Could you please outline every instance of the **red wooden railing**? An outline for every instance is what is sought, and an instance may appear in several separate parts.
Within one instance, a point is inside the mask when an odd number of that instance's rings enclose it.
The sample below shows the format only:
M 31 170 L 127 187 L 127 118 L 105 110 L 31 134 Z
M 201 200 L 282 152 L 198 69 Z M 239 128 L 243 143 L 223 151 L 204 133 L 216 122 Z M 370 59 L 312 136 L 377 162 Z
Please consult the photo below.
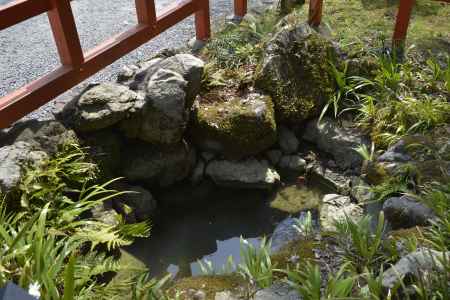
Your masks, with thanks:
M 16 0 L 11 3 L 0 7 L 0 30 L 10 27 L 40 14 L 47 13 L 61 62 L 61 67 L 50 73 L 1 98 L 0 99 L 0 129 L 8 126 L 25 115 L 46 103 L 148 41 L 160 33 L 189 16 L 195 14 L 196 37 L 200 40 L 207 40 L 210 36 L 209 0 L 180 0 L 156 16 L 154 0 L 135 0 L 137 19 L 137 25 L 128 30 L 113 37 L 85 53 L 82 50 L 74 18 L 69 0 Z M 394 46 L 401 45 L 405 41 L 414 0 L 400 0 L 393 38 Z M 309 23 L 315 27 L 321 24 L 323 0 L 310 0 L 309 13 Z M 242 17 L 247 13 L 247 0 L 234 0 L 235 16 Z M 436 0 L 449 3 L 450 0 Z
M 0 99 L 0 128 L 5 128 L 15 121 L 61 94 L 115 61 L 148 41 L 160 33 L 189 16 L 195 13 L 196 38 L 202 40 L 209 39 L 210 33 L 209 0 L 181 0 L 167 8 L 158 16 L 156 16 L 154 0 L 135 0 L 136 5 L 137 23 L 134 27 L 113 37 L 83 54 L 71 6 L 70 0 L 17 0 L 9 4 L 0 7 L 0 30 L 4 29 L 41 14 L 47 13 L 57 48 L 60 57 L 61 67 L 13 92 Z

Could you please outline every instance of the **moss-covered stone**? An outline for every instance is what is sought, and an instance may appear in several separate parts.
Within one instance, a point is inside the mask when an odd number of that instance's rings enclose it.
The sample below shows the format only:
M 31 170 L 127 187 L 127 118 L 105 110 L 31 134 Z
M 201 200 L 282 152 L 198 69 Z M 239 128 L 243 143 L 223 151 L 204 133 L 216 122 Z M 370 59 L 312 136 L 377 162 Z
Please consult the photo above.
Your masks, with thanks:
M 193 113 L 190 134 L 196 145 L 204 150 L 216 152 L 222 154 L 228 158 L 240 158 L 251 155 L 257 154 L 268 148 L 276 142 L 276 125 L 274 116 L 273 105 L 270 97 L 257 94 L 250 94 L 243 98 L 235 97 L 228 101 L 224 102 L 203 103 L 200 101 L 196 106 Z
M 271 256 L 271 260 L 273 265 L 278 269 L 285 269 L 290 268 L 290 269 L 294 268 L 297 263 L 305 263 L 309 261 L 312 262 L 315 260 L 314 249 L 321 247 L 320 243 L 310 240 L 298 239 L 292 241 L 287 244 L 281 249 Z
M 175 282 L 173 286 L 169 288 L 168 292 L 170 296 L 175 296 L 177 292 L 181 295 L 181 299 L 191 299 L 189 296 L 189 290 L 200 290 L 206 293 L 206 300 L 214 300 L 215 294 L 219 292 L 226 291 L 232 291 L 237 289 L 243 282 L 242 278 L 235 274 L 229 275 L 200 276 L 193 277 L 189 277 L 183 278 Z
M 274 102 L 277 120 L 288 123 L 297 124 L 318 115 L 323 107 L 333 95 L 335 90 L 334 81 L 329 72 L 329 60 L 335 60 L 336 55 L 332 43 L 324 38 L 306 24 L 301 24 L 294 27 L 287 26 L 281 29 L 267 45 L 265 57 L 257 75 L 256 86 L 270 93 Z
M 296 185 L 291 185 L 286 187 L 281 188 L 275 195 L 273 199 L 270 203 L 271 207 L 287 213 L 294 214 L 298 213 L 301 211 L 308 209 L 318 208 L 321 200 L 321 195 L 318 191 L 308 188 L 303 187 L 299 187 Z

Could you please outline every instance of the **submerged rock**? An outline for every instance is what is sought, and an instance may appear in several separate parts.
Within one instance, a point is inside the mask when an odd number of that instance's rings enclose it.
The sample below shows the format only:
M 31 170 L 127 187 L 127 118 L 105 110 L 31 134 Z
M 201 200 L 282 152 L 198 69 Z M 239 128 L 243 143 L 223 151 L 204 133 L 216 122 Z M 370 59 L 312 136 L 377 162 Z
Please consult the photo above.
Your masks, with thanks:
M 364 158 L 354 150 L 359 146 L 366 145 L 369 149 L 369 141 L 358 131 L 354 128 L 339 125 L 337 120 L 325 117 L 318 124 L 318 120 L 311 120 L 307 125 L 304 131 L 303 138 L 308 141 L 315 144 L 320 150 L 331 154 L 334 158 L 338 166 L 344 169 L 349 168 L 360 169 Z
M 383 205 L 383 210 L 386 217 L 393 229 L 408 228 L 416 226 L 426 226 L 430 224 L 430 221 L 436 217 L 432 209 L 420 202 L 406 195 L 401 197 L 393 197 L 386 200 Z
M 331 42 L 322 37 L 307 24 L 301 24 L 294 27 L 284 26 L 268 43 L 260 70 L 257 75 L 256 85 L 270 94 L 274 102 L 277 120 L 295 125 L 319 115 L 322 108 L 334 94 L 334 82 L 328 71 L 328 61 L 334 56 L 335 50 Z
M 227 187 L 244 188 L 270 189 L 280 182 L 280 177 L 276 170 L 272 169 L 266 161 L 259 161 L 253 158 L 242 161 L 238 161 L 216 160 L 209 163 L 206 168 L 206 175 L 210 177 L 217 185 Z
M 184 179 L 188 176 L 195 163 L 195 152 L 187 143 L 181 142 L 177 144 L 165 147 L 156 146 L 140 142 L 131 142 L 124 150 L 122 165 L 122 171 L 125 177 L 131 181 L 142 181 L 151 185 L 156 184 L 163 187 L 168 186 Z
M 382 284 L 385 289 L 391 289 L 398 285 L 399 281 L 403 278 L 414 277 L 418 278 L 420 275 L 423 278 L 427 278 L 427 274 L 431 273 L 442 272 L 444 271 L 445 266 L 443 265 L 444 261 L 449 261 L 450 257 L 450 252 L 445 253 L 437 251 L 431 249 L 423 248 L 409 254 L 401 259 L 389 269 L 385 271 L 383 275 Z
M 335 230 L 334 222 L 345 220 L 346 216 L 355 221 L 359 220 L 363 214 L 363 209 L 359 206 L 351 202 L 350 197 L 334 194 L 328 194 L 323 197 L 322 201 L 322 205 L 320 209 L 320 219 L 321 229 L 324 231 L 331 231 Z
M 133 111 L 135 104 L 138 100 L 138 95 L 127 87 L 122 85 L 110 83 L 104 83 L 100 84 L 90 84 L 82 93 L 67 104 L 56 115 L 60 120 L 76 131 L 83 132 L 93 131 L 109 127 L 117 123 L 126 117 L 129 113 Z
M 182 76 L 175 72 L 163 69 L 159 69 L 148 81 L 145 91 L 145 100 L 138 102 L 136 109 L 136 113 L 121 123 L 120 128 L 128 138 L 136 138 L 151 143 L 165 145 L 174 144 L 180 142 L 182 138 L 187 125 L 190 107 L 186 103 L 186 94 L 184 90 L 187 83 Z
M 39 166 L 49 157 L 45 152 L 37 150 L 30 144 L 22 141 L 19 141 L 11 145 L 5 146 L 0 148 L 0 193 L 5 194 L 8 192 L 17 188 L 25 172 L 26 167 L 31 166 Z
M 157 203 L 151 193 L 146 189 L 142 187 L 125 184 L 120 184 L 120 190 L 128 192 L 115 199 L 114 200 L 114 205 L 117 210 L 126 217 L 126 220 L 131 223 L 143 221 L 147 220 L 155 214 L 157 207 Z
M 251 155 L 257 154 L 267 149 L 276 142 L 276 127 L 273 109 L 273 105 L 270 97 L 252 93 L 243 98 L 234 98 L 226 102 L 210 103 L 197 103 L 194 108 L 190 133 L 194 141 L 201 149 L 218 153 L 232 159 L 239 159 Z

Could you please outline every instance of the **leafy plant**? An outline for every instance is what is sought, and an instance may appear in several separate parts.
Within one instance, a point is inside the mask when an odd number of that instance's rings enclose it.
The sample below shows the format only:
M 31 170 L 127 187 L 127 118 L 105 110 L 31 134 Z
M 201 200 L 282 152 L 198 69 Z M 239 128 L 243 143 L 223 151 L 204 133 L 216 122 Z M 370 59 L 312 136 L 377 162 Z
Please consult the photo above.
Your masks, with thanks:
M 270 254 L 271 242 L 266 240 L 266 238 L 262 239 L 260 244 L 257 248 L 241 237 L 240 242 L 240 254 L 242 263 L 238 264 L 238 273 L 249 282 L 253 285 L 256 285 L 261 288 L 269 287 L 272 283 L 273 279 L 273 269 Z
M 313 226 L 312 215 L 310 211 L 307 211 L 303 218 L 294 219 L 295 223 L 293 226 L 296 231 L 300 234 L 307 238 L 311 237 L 312 234 L 314 230 Z
M 373 161 L 375 157 L 375 145 L 372 141 L 370 152 L 369 150 L 365 144 L 360 145 L 359 147 L 353 149 L 366 161 Z
M 380 212 L 377 225 L 375 230 L 373 233 L 369 216 L 365 216 L 358 221 L 354 221 L 347 216 L 344 220 L 338 220 L 335 225 L 337 234 L 337 239 L 339 246 L 343 251 L 343 255 L 344 259 L 356 272 L 360 273 L 375 266 L 380 263 L 383 258 L 381 251 L 382 249 L 381 245 L 385 225 L 383 212 Z
M 351 296 L 354 278 L 345 276 L 345 270 L 346 266 L 345 263 L 335 275 L 330 275 L 322 293 L 322 278 L 319 266 L 307 262 L 306 266 L 302 269 L 298 268 L 294 270 L 286 270 L 287 278 L 287 283 L 296 290 L 297 290 L 304 300 L 340 299 L 344 299 Z

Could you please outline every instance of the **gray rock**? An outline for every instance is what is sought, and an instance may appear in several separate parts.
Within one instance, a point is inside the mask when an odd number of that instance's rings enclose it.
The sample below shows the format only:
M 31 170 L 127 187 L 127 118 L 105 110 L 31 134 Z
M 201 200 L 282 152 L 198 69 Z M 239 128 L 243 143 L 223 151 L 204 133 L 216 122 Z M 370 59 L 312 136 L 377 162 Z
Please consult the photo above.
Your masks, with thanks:
M 307 166 L 307 178 L 309 182 L 313 182 L 321 187 L 322 190 L 329 193 L 337 193 L 343 195 L 349 195 L 350 191 L 350 187 L 351 179 L 345 175 L 341 173 L 328 168 L 319 162 L 316 164 L 311 164 Z
M 200 290 L 199 290 L 194 293 L 192 298 L 194 299 L 192 300 L 205 300 L 206 298 L 206 294 L 204 291 Z
M 282 170 L 290 172 L 300 173 L 305 171 L 306 167 L 306 162 L 301 156 L 297 155 L 286 155 L 281 158 L 279 164 L 279 168 Z
M 303 135 L 303 138 L 308 141 L 315 144 L 320 150 L 332 154 L 338 166 L 342 168 L 354 168 L 356 169 L 361 167 L 363 160 L 361 156 L 354 149 L 362 145 L 366 145 L 370 149 L 368 140 L 357 130 L 349 126 L 340 126 L 336 120 L 326 117 L 321 120 L 319 125 L 317 120 L 313 120 L 308 123 Z
M 134 81 L 130 85 L 131 89 L 139 91 L 145 91 L 148 82 L 155 73 L 160 69 L 170 70 L 179 74 L 187 81 L 187 85 L 185 86 L 186 100 L 187 106 L 190 106 L 199 92 L 201 84 L 201 79 L 203 74 L 204 62 L 198 58 L 190 54 L 176 54 L 166 58 L 157 58 L 142 64 L 141 68 L 134 77 Z
M 40 149 L 50 155 L 55 154 L 64 144 L 73 142 L 77 140 L 76 134 L 71 130 L 67 129 L 63 124 L 54 120 L 47 121 L 29 120 L 24 122 L 20 122 L 14 125 L 2 141 L 2 145 L 12 144 L 18 141 L 22 141 L 28 143 L 36 149 Z
M 425 226 L 430 224 L 430 220 L 434 219 L 436 216 L 433 211 L 433 210 L 424 204 L 408 196 L 405 195 L 400 197 L 393 197 L 386 200 L 383 205 L 383 210 L 387 220 L 389 221 L 393 229 L 406 228 L 417 226 Z
M 275 253 L 282 249 L 286 245 L 290 242 L 297 239 L 301 237 L 301 234 L 292 226 L 296 225 L 295 218 L 289 217 L 288 218 L 279 223 L 276 227 L 271 237 L 271 253 Z
M 266 152 L 266 156 L 268 160 L 273 164 L 271 165 L 277 166 L 280 161 L 280 160 L 282 156 L 283 155 L 281 151 L 277 149 L 273 149 L 275 150 L 270 150 Z
M 280 176 L 275 170 L 270 167 L 266 160 L 259 161 L 253 158 L 242 161 L 237 161 L 217 160 L 209 163 L 206 168 L 206 175 L 210 177 L 216 184 L 220 186 L 240 188 L 248 188 L 271 189 L 280 181 Z
M 119 133 L 112 130 L 105 129 L 87 134 L 82 137 L 83 145 L 88 145 L 88 150 L 92 158 L 99 167 L 102 175 L 106 178 L 111 178 L 117 175 L 120 168 L 122 156 L 122 147 L 124 146 L 124 142 Z
M 264 53 L 261 71 L 256 75 L 256 86 L 272 96 L 278 123 L 285 123 L 293 125 L 298 125 L 307 120 L 319 115 L 322 108 L 334 94 L 334 81 L 328 71 L 327 61 L 335 52 L 334 46 L 307 24 L 299 24 L 294 26 L 286 26 L 280 29 L 268 43 Z
M 322 205 L 320 208 L 320 224 L 323 231 L 331 231 L 335 230 L 335 222 L 345 220 L 346 216 L 355 221 L 359 220 L 363 214 L 363 209 L 359 206 L 351 202 L 350 197 L 334 194 L 328 194 L 323 197 L 322 201 Z
M 368 203 L 373 198 L 373 194 L 370 190 L 370 186 L 363 180 L 359 177 L 356 176 L 351 179 L 351 190 L 350 194 L 352 198 L 356 200 L 359 204 Z
M 444 272 L 444 266 L 443 264 L 444 260 L 448 262 L 450 258 L 450 252 L 444 253 L 430 249 L 424 248 L 409 254 L 401 259 L 393 266 L 389 269 L 385 271 L 383 275 L 382 284 L 385 289 L 392 289 L 397 285 L 402 278 L 413 276 L 413 277 L 424 276 L 426 279 L 426 275 L 430 273 L 440 272 Z
M 138 95 L 127 87 L 122 85 L 111 83 L 103 83 L 101 84 L 91 84 L 78 96 L 64 106 L 62 110 L 56 114 L 56 117 L 76 131 L 83 132 L 88 132 L 106 128 L 111 126 L 117 123 L 126 117 L 129 113 L 133 111 L 138 100 Z
M 233 295 L 233 293 L 229 291 L 222 291 L 224 292 L 219 292 L 215 294 L 215 296 L 214 300 L 239 300 L 240 298 L 239 296 Z
M 186 96 L 184 89 L 187 83 L 178 73 L 160 68 L 149 80 L 146 89 L 146 94 L 145 99 L 139 106 L 136 113 L 130 118 L 122 121 L 120 128 L 128 138 L 136 138 L 151 143 L 165 145 L 173 144 L 181 141 L 184 132 L 187 124 L 189 115 L 185 100 Z
M 122 171 L 125 177 L 131 181 L 143 181 L 151 185 L 156 184 L 163 187 L 168 186 L 184 179 L 189 175 L 195 163 L 195 152 L 188 144 L 183 142 L 173 145 L 165 147 L 161 147 L 139 142 L 130 143 L 124 150 L 122 165 Z
M 23 175 L 24 175 L 25 167 L 30 166 L 39 166 L 49 157 L 46 153 L 38 150 L 34 150 L 33 146 L 23 141 L 19 141 L 11 145 L 5 146 L 0 148 L 0 193 L 4 194 L 18 187 Z
M 284 126 L 279 126 L 278 131 L 278 143 L 280 147 L 284 154 L 291 154 L 297 152 L 299 144 L 299 141 L 296 136 L 295 133 L 288 128 Z
M 285 282 L 275 282 L 271 287 L 267 288 L 257 291 L 253 298 L 256 300 L 302 300 L 299 294 Z

